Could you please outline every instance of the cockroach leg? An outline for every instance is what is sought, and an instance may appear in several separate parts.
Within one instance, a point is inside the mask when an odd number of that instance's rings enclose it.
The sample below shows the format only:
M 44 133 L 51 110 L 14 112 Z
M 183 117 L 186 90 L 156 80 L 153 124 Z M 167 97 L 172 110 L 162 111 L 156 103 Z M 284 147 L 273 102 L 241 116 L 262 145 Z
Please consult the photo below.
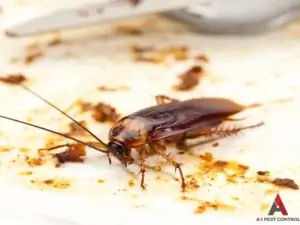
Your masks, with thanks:
M 225 138 L 230 136 L 239 134 L 240 133 L 245 130 L 252 129 L 259 127 L 265 124 L 263 123 L 265 122 L 261 122 L 253 125 L 241 127 L 235 128 L 224 128 L 219 126 L 214 129 L 212 129 L 204 134 L 206 135 L 204 136 L 212 137 L 213 135 L 217 135 L 217 136 Z
M 158 95 L 157 97 L 156 95 L 156 99 L 157 105 L 159 105 L 166 104 L 171 102 L 175 102 L 180 101 L 175 99 L 174 99 L 167 96 L 162 95 Z
M 142 190 L 146 191 L 145 182 L 144 182 L 145 180 L 146 166 L 145 162 L 147 157 L 147 150 L 144 146 L 139 149 L 140 159 L 140 170 L 139 174 L 141 174 L 141 181 L 140 185 L 142 189 Z
M 163 157 L 167 162 L 167 163 L 171 163 L 175 168 L 175 171 L 179 171 L 181 179 L 181 184 L 182 192 L 185 192 L 186 185 L 185 180 L 181 167 L 181 165 L 174 160 L 168 155 L 165 153 L 166 149 L 165 147 L 160 144 L 157 143 L 153 144 L 155 143 L 151 144 L 150 143 L 150 147 L 159 155 Z

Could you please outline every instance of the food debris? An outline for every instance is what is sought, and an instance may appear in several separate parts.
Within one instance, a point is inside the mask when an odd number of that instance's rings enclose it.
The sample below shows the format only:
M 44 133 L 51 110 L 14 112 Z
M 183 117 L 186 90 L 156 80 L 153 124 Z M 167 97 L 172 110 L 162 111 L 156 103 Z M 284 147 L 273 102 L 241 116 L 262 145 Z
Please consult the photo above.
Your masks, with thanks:
M 19 173 L 21 174 L 19 175 L 29 176 L 33 174 L 33 172 L 31 171 L 24 171 Z
M 32 167 L 39 166 L 43 165 L 43 159 L 39 157 L 33 157 L 25 156 L 25 161 L 28 165 Z
M 56 37 L 50 41 L 48 42 L 48 46 L 55 46 L 61 44 L 62 42 L 61 38 L 58 36 Z
M 198 66 L 194 66 L 179 76 L 180 81 L 181 82 L 173 87 L 173 88 L 178 91 L 187 91 L 192 89 L 198 85 L 202 76 L 203 76 L 203 71 L 202 67 Z
M 192 176 L 187 176 L 189 179 L 190 180 L 186 182 L 187 189 L 190 190 L 196 190 L 201 186 L 197 183 L 199 182 Z
M 27 80 L 25 76 L 22 74 L 11 74 L 9 75 L 8 75 L 4 77 L 0 77 L 0 81 L 7 84 L 20 84 L 26 81 Z
M 299 190 L 299 187 L 294 180 L 287 178 L 274 178 L 276 179 L 271 178 L 270 173 L 266 171 L 258 171 L 257 174 L 258 175 L 257 180 L 260 182 L 267 182 L 275 185 L 279 187 L 290 188 L 290 189 Z
M 84 160 L 83 158 L 86 154 L 85 146 L 83 144 L 79 144 L 75 143 L 77 144 L 72 144 L 64 151 L 60 153 L 54 154 L 53 155 L 58 159 L 59 163 L 74 162 L 83 162 Z
M 275 179 L 271 182 L 277 186 L 289 188 L 296 190 L 299 190 L 299 186 L 296 184 L 294 180 L 286 178 L 277 178 Z
M 108 92 L 121 91 L 125 91 L 129 90 L 129 88 L 124 86 L 122 86 L 114 88 L 104 86 L 100 86 L 99 88 L 98 86 L 98 90 Z
M 75 135 L 82 135 L 86 134 L 86 131 L 77 124 L 75 122 L 71 122 L 69 125 L 69 132 L 66 133 L 66 134 L 71 136 L 73 135 L 77 136 Z M 87 126 L 87 122 L 83 120 L 78 122 L 85 127 Z
M 6 147 L 0 147 L 0 153 L 10 152 L 10 148 Z
M 208 210 L 209 209 L 219 210 L 220 209 L 229 210 L 233 210 L 236 208 L 232 206 L 231 206 L 218 202 L 212 202 L 206 201 L 204 202 L 200 205 L 199 205 L 195 211 L 196 214 L 201 214 Z
M 84 112 L 91 111 L 89 110 L 93 109 L 93 104 L 88 102 L 85 102 L 80 100 L 78 101 L 77 102 L 81 112 L 83 113 Z
M 131 4 L 135 6 L 136 5 L 140 4 L 142 1 L 143 0 L 128 0 Z
M 71 181 L 67 179 L 48 179 L 47 180 L 43 180 L 41 181 L 37 180 L 33 180 L 30 182 L 34 184 L 45 185 L 49 187 L 60 189 L 65 189 L 69 187 L 70 187 L 71 183 Z
M 100 122 L 110 122 L 114 123 L 118 120 L 120 116 L 117 112 L 116 109 L 109 105 L 104 103 L 99 102 L 101 103 L 93 104 L 88 102 L 80 101 L 81 100 L 77 101 L 77 102 L 81 112 L 84 113 L 90 111 L 92 112 L 92 118 L 97 121 Z
M 199 55 L 194 58 L 198 61 L 209 62 L 209 60 L 207 56 L 205 55 Z
M 211 153 L 207 152 L 203 155 L 200 155 L 200 158 L 206 161 L 212 161 L 213 159 L 213 157 Z
M 129 180 L 128 183 L 129 186 L 132 187 L 134 186 L 134 181 L 133 180 Z
M 187 60 L 189 57 L 189 51 L 188 47 L 184 46 L 173 46 L 168 48 L 156 49 L 152 47 L 147 46 L 143 47 L 135 45 L 132 49 L 133 54 L 136 61 L 150 62 L 153 63 L 162 63 L 171 58 L 178 61 Z
M 111 106 L 104 103 L 99 103 L 95 105 L 92 110 L 92 116 L 96 121 L 101 122 L 115 122 L 119 119 L 120 115 L 118 113 L 117 115 L 116 109 Z
M 220 143 L 216 142 L 214 143 L 213 143 L 212 147 L 218 147 L 220 145 L 218 144 Z
M 24 60 L 25 64 L 30 64 L 34 62 L 37 59 L 43 56 L 44 54 L 44 50 L 41 45 L 37 43 L 33 43 L 33 44 L 28 45 L 25 50 L 25 58 Z
M 138 35 L 142 35 L 143 33 L 143 31 L 138 27 L 130 25 L 117 25 L 114 29 L 116 33 L 121 34 L 130 35 L 134 35 L 134 36 Z
M 102 183 L 106 182 L 102 179 L 98 179 L 98 183 L 102 184 Z
M 153 51 L 154 49 L 154 47 L 152 46 L 144 46 L 135 45 L 131 46 L 131 51 L 136 54 L 137 54 Z

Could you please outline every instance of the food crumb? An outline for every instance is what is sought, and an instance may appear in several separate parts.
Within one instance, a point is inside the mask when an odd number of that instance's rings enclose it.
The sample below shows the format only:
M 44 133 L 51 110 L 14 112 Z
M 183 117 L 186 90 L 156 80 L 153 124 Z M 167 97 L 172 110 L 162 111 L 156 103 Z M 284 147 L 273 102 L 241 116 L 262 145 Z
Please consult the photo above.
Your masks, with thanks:
M 92 109 L 93 108 L 93 104 L 88 102 L 85 102 L 80 100 L 77 102 L 81 112 L 84 113 L 82 112 L 86 112 Z
M 294 180 L 286 178 L 277 178 L 275 179 L 271 182 L 277 186 L 290 188 L 295 190 L 299 190 L 299 187 Z
M 131 35 L 142 35 L 143 33 L 143 31 L 139 28 L 135 26 L 125 25 L 117 25 L 119 26 L 115 26 L 115 32 L 120 34 Z
M 200 155 L 200 158 L 206 161 L 212 161 L 213 159 L 213 157 L 211 153 L 206 152 L 204 155 Z
M 82 135 L 86 134 L 86 131 L 84 129 L 74 122 L 71 122 L 69 125 L 69 132 L 65 133 L 68 135 Z M 87 122 L 83 120 L 78 122 L 85 127 L 87 126 Z
M 129 186 L 132 187 L 134 186 L 134 181 L 133 180 L 129 180 L 128 183 Z
M 29 166 L 33 167 L 37 166 L 41 166 L 43 164 L 43 160 L 41 158 L 37 158 L 33 157 L 25 156 L 25 160 Z
M 201 214 L 205 212 L 208 208 L 216 210 L 221 209 L 232 210 L 236 209 L 232 206 L 227 205 L 222 203 L 216 202 L 210 202 L 206 201 L 204 202 L 200 205 L 199 205 L 195 211 L 196 214 Z
M 10 74 L 4 77 L 0 77 L 0 81 L 7 84 L 21 84 L 26 81 L 26 77 L 22 74 Z
M 46 179 L 48 180 L 44 180 L 42 183 L 48 186 L 50 186 L 54 188 L 60 189 L 64 189 L 68 188 L 71 184 L 71 182 L 69 180 L 65 179 L 57 179 L 59 180 L 51 179 Z
M 83 158 L 86 154 L 85 146 L 83 144 L 79 144 L 75 143 L 77 144 L 72 144 L 64 151 L 60 153 L 54 154 L 53 155 L 58 159 L 59 163 L 74 162 L 84 162 L 84 160 Z
M 42 47 L 42 46 L 37 43 L 35 43 L 28 45 L 26 48 L 26 53 L 24 61 L 27 65 L 31 64 L 37 59 L 43 56 L 44 54 Z
M 99 184 L 103 184 L 105 181 L 102 179 L 98 179 L 98 182 Z
M 114 88 L 104 86 L 100 86 L 99 85 L 98 90 L 105 92 L 109 92 L 120 91 L 125 91 L 129 90 L 129 88 L 124 86 L 122 86 Z
M 188 182 L 186 182 L 187 186 L 188 189 L 191 190 L 196 190 L 201 186 L 197 183 L 199 182 L 193 177 L 192 176 Z
M 194 58 L 198 61 L 209 62 L 209 60 L 207 56 L 205 55 L 199 55 Z
M 173 46 L 165 48 L 157 49 L 156 49 L 152 47 L 144 46 L 146 47 L 137 46 L 137 45 L 132 48 L 132 51 L 134 55 L 136 61 L 141 61 L 155 63 L 162 63 L 171 58 L 175 60 L 180 61 L 188 59 L 189 55 L 189 50 L 187 46 Z
M 186 91 L 190 90 L 194 88 L 199 84 L 200 80 L 200 79 L 203 75 L 203 71 L 202 67 L 198 66 L 193 66 L 193 67 L 189 69 L 179 76 L 180 81 L 178 85 L 173 86 L 174 89 L 178 91 Z
M 48 46 L 54 46 L 58 45 L 62 43 L 62 39 L 58 36 L 52 39 L 52 40 L 48 42 Z
M 95 105 L 92 110 L 92 116 L 96 121 L 101 122 L 116 122 L 120 116 L 116 111 L 116 109 L 109 105 L 103 103 L 99 103 Z
M 31 171 L 24 171 L 19 173 L 21 174 L 19 175 L 29 176 L 33 174 L 33 172 Z
M 0 147 L 0 153 L 10 152 L 10 149 L 6 147 Z
M 218 147 L 220 145 L 218 144 L 220 143 L 216 142 L 212 144 L 212 147 Z

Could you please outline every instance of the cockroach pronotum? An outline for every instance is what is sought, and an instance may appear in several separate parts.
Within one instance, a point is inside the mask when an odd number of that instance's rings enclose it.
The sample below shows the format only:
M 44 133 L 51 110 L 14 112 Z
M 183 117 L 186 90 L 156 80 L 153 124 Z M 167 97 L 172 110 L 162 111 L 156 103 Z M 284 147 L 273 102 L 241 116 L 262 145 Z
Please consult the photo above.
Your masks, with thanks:
M 116 158 L 126 167 L 134 162 L 130 152 L 135 149 L 139 152 L 140 158 L 141 189 L 145 190 L 144 177 L 145 179 L 146 165 L 145 163 L 149 149 L 161 156 L 174 166 L 180 173 L 182 191 L 185 191 L 185 181 L 180 164 L 173 160 L 166 152 L 165 140 L 178 140 L 182 141 L 194 138 L 213 135 L 222 136 L 227 136 L 241 132 L 243 130 L 261 126 L 263 123 L 232 129 L 220 129 L 219 125 L 225 121 L 234 120 L 230 117 L 244 110 L 246 107 L 227 99 L 221 98 L 203 98 L 181 101 L 161 95 L 156 97 L 157 105 L 146 108 L 138 111 L 122 118 L 110 129 L 108 136 L 109 142 L 105 143 L 83 125 L 51 103 L 27 87 L 22 84 L 18 84 L 23 88 L 43 101 L 67 117 L 95 138 L 98 142 L 85 142 L 62 133 L 46 128 L 9 117 L 0 115 L 1 118 L 20 123 L 46 131 L 53 133 L 89 147 L 103 153 L 107 154 L 109 162 L 111 165 L 110 153 Z M 70 143 L 53 147 L 48 149 L 54 149 L 62 147 L 70 147 Z

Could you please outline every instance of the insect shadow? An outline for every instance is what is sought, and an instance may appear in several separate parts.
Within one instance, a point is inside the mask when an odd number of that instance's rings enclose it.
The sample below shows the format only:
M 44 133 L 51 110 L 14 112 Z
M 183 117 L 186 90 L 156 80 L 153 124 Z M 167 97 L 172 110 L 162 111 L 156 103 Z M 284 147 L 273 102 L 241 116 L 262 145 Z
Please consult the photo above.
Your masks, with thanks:
M 166 153 L 166 142 L 182 143 L 186 140 L 201 137 L 211 137 L 214 135 L 221 137 L 225 137 L 240 133 L 241 131 L 261 126 L 263 122 L 249 126 L 230 129 L 220 127 L 223 122 L 233 120 L 230 117 L 244 110 L 246 107 L 227 99 L 221 98 L 200 98 L 181 101 L 167 97 L 162 95 L 156 96 L 157 105 L 140 110 L 124 117 L 117 121 L 110 130 L 108 136 L 108 143 L 105 143 L 98 137 L 83 125 L 41 96 L 22 84 L 16 84 L 46 103 L 70 119 L 93 137 L 97 141 L 93 142 L 86 142 L 62 133 L 37 125 L 5 116 L 0 115 L 1 118 L 34 127 L 63 137 L 69 139 L 107 155 L 109 164 L 111 164 L 110 154 L 116 158 L 126 167 L 134 162 L 132 155 L 132 149 L 136 149 L 140 157 L 140 167 L 141 181 L 140 185 L 143 190 L 146 189 L 144 180 L 147 166 L 146 159 L 151 152 L 163 157 L 166 161 L 175 167 L 175 171 L 178 170 L 180 174 L 181 186 L 181 190 L 185 192 L 186 186 L 185 179 L 181 168 L 181 164 L 176 161 Z M 63 147 L 72 147 L 72 144 L 65 144 L 47 148 L 51 150 Z

